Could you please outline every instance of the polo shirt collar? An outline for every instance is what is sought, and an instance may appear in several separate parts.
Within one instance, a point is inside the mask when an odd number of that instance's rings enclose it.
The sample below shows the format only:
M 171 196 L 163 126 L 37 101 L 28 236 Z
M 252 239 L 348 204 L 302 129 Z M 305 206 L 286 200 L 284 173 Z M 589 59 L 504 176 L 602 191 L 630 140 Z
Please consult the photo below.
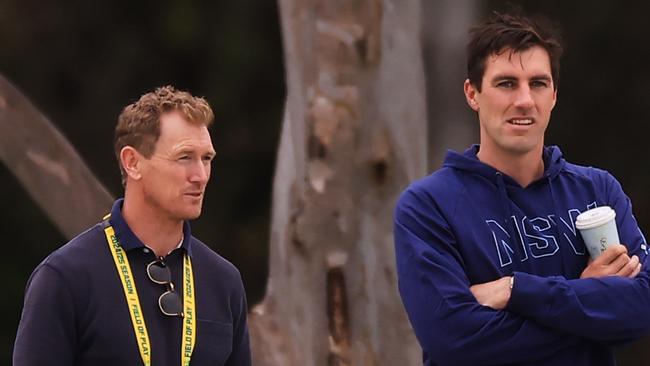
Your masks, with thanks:
M 132 231 L 122 216 L 121 211 L 124 199 L 120 198 L 113 203 L 109 220 L 110 223 L 113 228 L 121 246 L 127 251 L 133 249 L 146 247 L 145 245 Z M 192 250 L 191 229 L 188 221 L 183 221 L 183 241 L 180 247 L 185 249 L 189 256 L 192 257 Z

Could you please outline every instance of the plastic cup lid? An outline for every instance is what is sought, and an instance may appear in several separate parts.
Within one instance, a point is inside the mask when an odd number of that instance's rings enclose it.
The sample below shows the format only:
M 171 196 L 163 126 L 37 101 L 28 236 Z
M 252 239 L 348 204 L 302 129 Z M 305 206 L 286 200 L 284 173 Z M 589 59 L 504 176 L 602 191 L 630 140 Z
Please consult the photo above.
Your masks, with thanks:
M 601 206 L 584 212 L 577 216 L 576 221 L 576 228 L 580 230 L 589 229 L 602 225 L 615 218 L 616 214 L 615 211 L 608 206 Z

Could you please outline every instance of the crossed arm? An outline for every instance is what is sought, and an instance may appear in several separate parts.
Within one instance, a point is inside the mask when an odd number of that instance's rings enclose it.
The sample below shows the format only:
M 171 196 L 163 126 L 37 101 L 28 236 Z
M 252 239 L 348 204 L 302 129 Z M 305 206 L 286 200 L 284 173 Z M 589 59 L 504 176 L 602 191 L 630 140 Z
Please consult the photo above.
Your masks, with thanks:
M 623 260 L 606 260 L 622 249 L 613 249 L 586 268 L 582 276 L 602 274 L 606 277 L 568 280 L 562 277 L 542 277 L 516 271 L 513 292 L 509 288 L 509 276 L 487 284 L 471 286 L 452 246 L 443 244 L 448 241 L 441 232 L 435 246 L 429 245 L 400 222 L 396 220 L 396 252 L 398 263 L 400 294 L 419 342 L 425 353 L 442 365 L 451 365 L 492 364 L 525 363 L 549 357 L 588 340 L 612 344 L 633 340 L 646 334 L 650 328 L 650 280 L 646 267 L 639 272 L 634 256 L 621 267 L 617 268 Z M 499 304 L 490 304 L 492 296 L 498 298 L 500 293 L 505 295 Z M 629 277 L 607 275 L 621 272 Z
M 642 266 L 637 255 L 628 256 L 627 248 L 623 245 L 615 245 L 610 247 L 600 256 L 596 259 L 590 262 L 582 273 L 580 278 L 599 278 L 609 276 L 616 276 L 634 278 L 640 273 Z M 470 290 L 476 299 L 480 304 L 496 310 L 500 310 L 505 309 L 510 299 L 512 291 L 511 285 L 514 285 L 514 281 L 510 275 L 496 280 L 471 286 Z

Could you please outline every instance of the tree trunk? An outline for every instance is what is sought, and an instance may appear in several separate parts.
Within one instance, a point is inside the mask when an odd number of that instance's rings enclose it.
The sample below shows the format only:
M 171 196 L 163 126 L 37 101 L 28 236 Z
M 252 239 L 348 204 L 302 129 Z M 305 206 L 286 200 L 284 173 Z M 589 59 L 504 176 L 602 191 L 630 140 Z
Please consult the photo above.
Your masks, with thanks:
M 288 95 L 274 183 L 269 281 L 265 300 L 251 311 L 250 325 L 255 365 L 411 365 L 421 362 L 421 353 L 404 312 L 397 291 L 392 232 L 392 211 L 398 195 L 408 182 L 425 174 L 427 162 L 425 93 L 420 42 L 420 0 L 403 0 L 398 3 L 388 0 L 345 1 L 341 0 L 280 0 L 288 86 Z
M 0 75 L 0 160 L 4 162 L 26 189 L 34 201 L 46 214 L 63 234 L 70 239 L 94 223 L 110 210 L 113 198 L 91 172 L 78 154 L 62 134 L 10 83 Z

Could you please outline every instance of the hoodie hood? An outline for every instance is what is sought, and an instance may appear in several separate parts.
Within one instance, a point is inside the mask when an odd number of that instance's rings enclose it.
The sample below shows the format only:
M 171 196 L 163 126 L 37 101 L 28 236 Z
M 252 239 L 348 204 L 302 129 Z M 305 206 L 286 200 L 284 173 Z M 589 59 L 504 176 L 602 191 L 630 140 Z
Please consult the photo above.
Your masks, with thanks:
M 480 145 L 476 144 L 469 148 L 462 154 L 449 150 L 448 151 L 444 162 L 444 166 L 477 174 L 495 182 L 500 173 L 503 177 L 504 183 L 508 185 L 518 185 L 512 178 L 500 172 L 494 168 L 480 161 L 477 156 Z M 559 147 L 555 146 L 546 146 L 543 151 L 544 169 L 544 178 L 551 180 L 555 178 L 565 166 L 566 162 Z
M 514 179 L 479 160 L 477 156 L 480 146 L 476 144 L 470 147 L 462 155 L 452 151 L 448 151 L 445 161 L 444 166 L 478 175 L 486 179 L 496 185 L 499 204 L 501 211 L 501 221 L 510 238 L 518 238 L 518 230 L 510 219 L 517 216 L 513 211 L 513 205 L 518 206 L 513 201 L 511 194 L 520 195 L 527 189 L 520 186 Z M 551 202 L 551 211 L 554 217 L 561 217 L 560 212 L 563 205 L 559 201 L 553 187 L 553 181 L 564 167 L 566 163 L 559 148 L 555 145 L 543 149 L 544 175 L 528 186 L 535 186 L 542 181 L 547 183 L 546 189 L 548 196 L 542 199 Z M 556 237 L 562 237 L 558 225 L 551 225 Z M 519 263 L 514 263 L 513 269 L 521 270 Z M 566 271 L 566 264 L 561 256 L 562 266 Z M 515 251 L 520 251 L 516 246 Z

